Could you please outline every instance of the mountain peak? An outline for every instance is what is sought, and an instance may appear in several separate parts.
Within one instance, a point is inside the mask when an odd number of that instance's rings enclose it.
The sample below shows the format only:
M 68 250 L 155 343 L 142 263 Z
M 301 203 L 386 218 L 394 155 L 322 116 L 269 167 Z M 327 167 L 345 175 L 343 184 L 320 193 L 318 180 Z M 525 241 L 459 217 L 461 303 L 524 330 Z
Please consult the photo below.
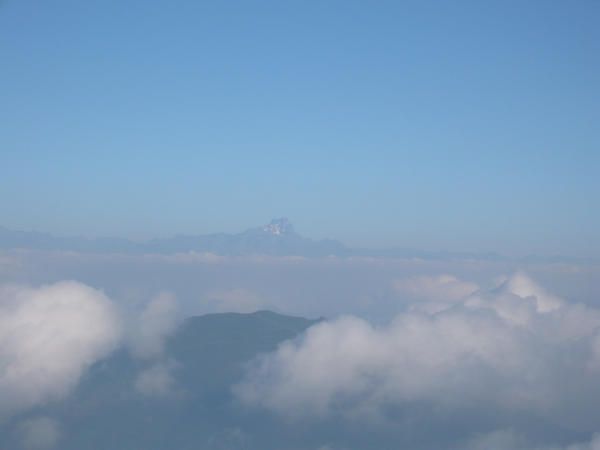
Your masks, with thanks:
M 263 231 L 270 234 L 275 235 L 282 235 L 294 233 L 293 226 L 289 220 L 285 217 L 280 218 L 272 219 L 271 222 L 263 227 Z

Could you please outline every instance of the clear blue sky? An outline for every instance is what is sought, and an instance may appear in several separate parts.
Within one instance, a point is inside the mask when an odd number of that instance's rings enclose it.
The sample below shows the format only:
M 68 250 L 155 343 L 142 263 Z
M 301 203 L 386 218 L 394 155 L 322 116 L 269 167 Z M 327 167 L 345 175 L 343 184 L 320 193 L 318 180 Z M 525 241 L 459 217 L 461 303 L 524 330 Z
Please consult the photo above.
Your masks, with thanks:
M 0 224 L 11 228 L 44 230 L 59 234 L 112 235 L 143 237 L 218 231 L 237 231 L 286 214 L 305 236 L 337 238 L 353 245 L 380 246 L 394 245 L 447 250 L 496 250 L 507 254 L 546 253 L 600 256 L 600 126 L 600 2 L 596 0 L 552 1 L 302 1 L 6 0 L 0 3 Z

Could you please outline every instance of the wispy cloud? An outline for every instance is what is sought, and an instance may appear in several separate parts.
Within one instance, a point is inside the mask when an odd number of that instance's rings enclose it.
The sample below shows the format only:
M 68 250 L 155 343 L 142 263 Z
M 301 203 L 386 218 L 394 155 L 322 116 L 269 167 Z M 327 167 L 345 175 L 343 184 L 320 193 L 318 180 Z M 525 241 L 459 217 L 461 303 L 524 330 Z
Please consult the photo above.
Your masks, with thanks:
M 161 292 L 146 304 L 135 320 L 131 322 L 132 332 L 130 335 L 130 346 L 131 350 L 136 357 L 143 359 L 151 359 L 163 356 L 165 340 L 174 331 L 177 325 L 179 317 L 178 305 L 175 296 L 168 292 Z
M 24 420 L 18 426 L 18 432 L 21 445 L 24 450 L 49 450 L 56 447 L 61 437 L 61 428 L 59 423 L 55 420 L 49 417 L 36 417 Z

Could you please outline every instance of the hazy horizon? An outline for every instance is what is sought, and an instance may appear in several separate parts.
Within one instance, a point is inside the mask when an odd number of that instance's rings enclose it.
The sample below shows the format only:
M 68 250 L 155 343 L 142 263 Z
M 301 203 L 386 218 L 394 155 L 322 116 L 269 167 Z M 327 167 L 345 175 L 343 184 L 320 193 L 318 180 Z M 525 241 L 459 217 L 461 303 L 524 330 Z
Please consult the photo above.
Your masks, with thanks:
M 596 263 L 600 261 L 600 257 L 594 254 L 588 255 L 578 255 L 554 253 L 503 252 L 497 249 L 489 248 L 477 251 L 466 248 L 451 250 L 445 248 L 425 247 L 416 247 L 409 244 L 401 246 L 361 247 L 352 247 L 332 236 L 316 239 L 304 235 L 294 228 L 292 234 L 310 241 L 334 241 L 350 251 L 360 251 L 352 256 L 378 256 L 382 252 L 387 253 L 387 257 L 398 257 L 402 258 L 411 257 L 438 258 L 444 255 L 457 258 L 484 258 L 490 256 L 502 258 L 526 259 L 533 258 L 551 260 L 557 262 L 583 262 Z M 113 239 L 130 241 L 134 244 L 150 244 L 155 241 L 162 241 L 187 237 L 207 237 L 219 235 L 226 235 L 234 237 L 245 233 L 264 230 L 271 223 L 290 220 L 286 217 L 278 217 L 258 225 L 248 226 L 229 233 L 217 229 L 208 233 L 177 233 L 160 236 L 150 236 L 136 239 L 125 236 L 108 235 L 63 234 L 54 234 L 41 230 L 21 230 L 5 228 L 0 223 L 0 230 L 4 229 L 9 233 L 0 243 L 0 248 L 9 249 L 40 249 L 39 244 L 11 244 L 10 232 L 21 238 L 23 233 L 29 233 L 45 235 L 49 238 L 97 240 Z M 173 252 L 206 252 L 218 255 L 223 254 L 218 251 L 190 246 Z M 101 246 L 92 251 L 120 252 L 109 247 L 103 250 Z M 305 256 L 301 251 L 295 253 L 291 251 L 288 256 Z M 261 255 L 261 250 L 258 246 L 253 253 Z M 351 254 L 336 255 L 333 251 L 330 256 L 351 256 Z M 154 251 L 151 247 L 146 250 L 150 253 Z M 17 242 L 21 240 L 12 238 Z M 292 227 L 293 223 L 289 222 Z

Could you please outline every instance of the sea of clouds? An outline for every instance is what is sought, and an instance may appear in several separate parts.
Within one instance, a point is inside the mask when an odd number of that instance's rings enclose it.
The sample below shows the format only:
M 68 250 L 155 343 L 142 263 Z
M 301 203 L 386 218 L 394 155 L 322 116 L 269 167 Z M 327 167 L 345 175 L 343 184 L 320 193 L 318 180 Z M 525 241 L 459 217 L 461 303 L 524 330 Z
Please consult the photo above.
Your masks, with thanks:
M 250 362 L 244 378 L 231 388 L 237 400 L 246 408 L 276 415 L 289 424 L 333 420 L 368 430 L 426 429 L 431 433 L 445 433 L 449 423 L 455 428 L 449 448 L 599 450 L 600 410 L 600 309 L 594 302 L 598 268 L 557 265 L 519 268 L 474 261 L 444 262 L 322 259 L 316 260 L 282 258 L 240 259 L 198 255 L 171 257 L 97 257 L 72 254 L 9 254 L 0 259 L 0 423 L 14 416 L 69 395 L 90 366 L 122 347 L 145 364 L 132 388 L 142 395 L 165 396 L 177 391 L 172 371 L 175 364 L 164 352 L 164 341 L 183 317 L 200 312 L 247 311 L 264 308 L 327 318 L 296 339 L 282 343 L 276 351 Z M 54 448 L 60 440 L 62 425 L 49 417 L 30 417 L 15 424 L 24 448 Z M 560 290 L 560 296 L 541 286 L 541 278 Z M 564 436 L 583 436 L 578 442 L 564 442 Z M 41 270 L 50 260 L 55 263 L 51 271 Z M 563 294 L 573 291 L 574 301 Z M 62 279 L 83 279 L 85 283 Z

